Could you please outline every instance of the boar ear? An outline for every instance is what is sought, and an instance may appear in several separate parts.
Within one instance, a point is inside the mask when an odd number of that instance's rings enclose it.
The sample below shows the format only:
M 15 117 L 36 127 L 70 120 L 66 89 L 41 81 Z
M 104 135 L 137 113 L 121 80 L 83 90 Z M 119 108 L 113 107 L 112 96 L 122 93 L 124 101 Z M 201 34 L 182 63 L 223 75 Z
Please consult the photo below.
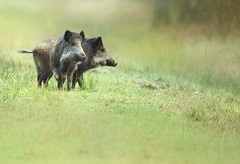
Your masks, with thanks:
M 96 43 L 97 41 L 97 46 L 103 46 L 102 39 L 101 37 L 98 37 Z
M 81 30 L 80 35 L 83 41 L 84 38 L 85 40 L 85 35 L 83 31 L 82 32 Z
M 72 36 L 72 32 L 68 30 L 67 29 L 64 35 L 64 37 L 65 41 L 69 42 L 69 41 Z

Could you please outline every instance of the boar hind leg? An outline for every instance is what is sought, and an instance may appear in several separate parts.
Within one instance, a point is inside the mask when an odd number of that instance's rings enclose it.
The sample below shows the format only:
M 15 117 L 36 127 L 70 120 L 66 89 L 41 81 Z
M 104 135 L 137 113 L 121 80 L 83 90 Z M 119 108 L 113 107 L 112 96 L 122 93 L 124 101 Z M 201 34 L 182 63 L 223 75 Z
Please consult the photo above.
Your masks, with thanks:
M 40 74 L 38 74 L 37 79 L 38 83 L 38 87 L 41 87 L 42 83 L 42 75 Z
M 48 82 L 49 80 L 52 76 L 52 74 L 45 74 L 43 78 L 43 82 L 46 88 L 47 86 L 48 88 Z
M 43 77 L 43 82 L 46 88 L 48 85 L 48 77 L 49 76 L 45 75 Z
M 38 87 L 41 87 L 43 81 L 42 76 L 42 72 L 39 66 L 36 66 L 37 70 L 37 75 Z

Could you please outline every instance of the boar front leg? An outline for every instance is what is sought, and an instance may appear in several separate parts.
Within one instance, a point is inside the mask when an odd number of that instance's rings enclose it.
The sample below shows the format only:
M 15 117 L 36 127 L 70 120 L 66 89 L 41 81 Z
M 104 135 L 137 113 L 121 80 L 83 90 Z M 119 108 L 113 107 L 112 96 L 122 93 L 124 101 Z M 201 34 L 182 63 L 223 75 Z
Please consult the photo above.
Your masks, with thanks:
M 62 88 L 66 78 L 66 75 L 61 73 L 60 74 L 58 78 L 58 89 L 61 89 Z
M 72 74 L 68 74 L 67 79 L 67 90 L 70 91 L 72 86 Z
M 80 74 L 77 79 L 77 81 L 79 85 L 80 88 L 82 88 L 83 74 Z
M 72 87 L 73 80 L 73 76 L 75 69 L 74 70 L 70 70 L 67 75 L 67 90 L 70 91 Z
M 76 84 L 77 72 L 76 70 L 73 75 L 72 82 L 72 89 L 74 89 Z
M 72 89 L 74 89 L 77 81 L 78 82 L 80 89 L 82 87 L 83 73 L 79 73 L 81 74 L 77 73 L 77 71 L 75 71 L 73 75 L 72 85 Z

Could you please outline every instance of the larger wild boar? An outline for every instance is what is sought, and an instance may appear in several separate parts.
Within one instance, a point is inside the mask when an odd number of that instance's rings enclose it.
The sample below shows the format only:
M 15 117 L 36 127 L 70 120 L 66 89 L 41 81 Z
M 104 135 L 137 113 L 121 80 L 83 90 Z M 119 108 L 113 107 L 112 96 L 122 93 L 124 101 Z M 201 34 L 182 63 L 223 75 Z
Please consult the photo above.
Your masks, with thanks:
M 86 60 L 87 60 L 86 54 L 84 52 L 81 45 L 82 40 L 82 36 L 78 33 L 67 30 L 64 35 L 60 37 L 55 45 L 52 49 L 50 55 L 50 64 L 53 72 L 58 82 L 58 89 L 62 88 L 66 78 L 67 76 L 67 90 L 71 90 L 72 86 L 72 82 L 73 74 L 77 68 L 78 64 Z

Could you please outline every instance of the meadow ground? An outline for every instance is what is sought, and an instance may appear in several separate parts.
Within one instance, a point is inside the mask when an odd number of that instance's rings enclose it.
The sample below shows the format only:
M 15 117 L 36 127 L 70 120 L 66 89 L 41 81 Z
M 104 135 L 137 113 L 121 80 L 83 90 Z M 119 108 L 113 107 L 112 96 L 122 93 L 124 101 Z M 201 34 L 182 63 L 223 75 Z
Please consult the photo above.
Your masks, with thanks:
M 151 29 L 151 7 L 134 1 L 47 1 L 41 1 L 37 2 L 25 0 L 23 1 L 1 1 L 0 12 L 0 25 L 1 29 L 0 54 L 0 163 L 50 163 L 174 163 L 222 163 L 235 164 L 240 163 L 239 157 L 240 151 L 240 61 L 240 41 L 238 36 L 231 36 L 223 40 L 217 36 L 210 39 L 201 34 L 196 27 L 160 27 L 156 29 Z M 54 78 L 50 80 L 48 88 L 37 88 L 35 65 L 31 54 L 19 54 L 15 52 L 20 48 L 30 49 L 43 40 L 50 37 L 57 38 L 67 29 L 76 30 L 84 30 L 87 37 L 102 36 L 105 47 L 119 64 L 116 68 L 104 67 L 90 71 L 84 75 L 84 83 L 82 89 L 77 88 L 70 92 L 56 89 L 56 82 Z

